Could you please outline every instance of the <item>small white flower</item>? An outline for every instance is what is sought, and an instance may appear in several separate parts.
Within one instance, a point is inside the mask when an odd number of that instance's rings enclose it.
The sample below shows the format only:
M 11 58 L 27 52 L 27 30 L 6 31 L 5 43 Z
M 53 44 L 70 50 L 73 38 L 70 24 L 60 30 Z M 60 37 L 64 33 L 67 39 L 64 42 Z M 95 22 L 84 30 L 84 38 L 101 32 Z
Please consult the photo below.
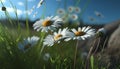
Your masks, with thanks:
M 35 18 L 38 13 L 37 11 L 33 14 L 33 18 Z
M 68 8 L 68 12 L 71 12 L 69 13 L 73 12 L 74 8 L 73 6 L 69 6 Z
M 61 8 L 57 10 L 57 14 L 61 15 L 65 14 L 65 10 Z
M 28 12 L 29 15 L 32 13 L 35 8 L 35 4 Z
M 100 28 L 97 32 L 97 33 L 102 32 L 103 34 L 107 34 L 107 30 L 106 32 L 105 28 Z
M 60 43 L 61 40 L 68 41 L 75 35 L 69 31 L 68 28 L 64 28 L 63 30 L 61 29 L 58 30 L 58 32 L 54 32 L 54 34 L 52 35 L 48 35 L 44 40 L 43 45 L 52 46 L 55 44 L 53 43 Z
M 75 36 L 74 35 L 73 39 L 84 40 L 86 40 L 84 39 L 92 36 L 95 35 L 95 29 L 91 29 L 91 27 L 87 26 L 89 27 L 84 27 L 82 28 L 78 27 L 78 30 L 74 29 L 71 29 L 73 32 Z
M 76 14 L 73 14 L 69 15 L 71 20 L 75 20 L 74 21 L 78 19 L 78 15 Z
M 64 23 L 67 23 L 69 19 L 69 16 L 68 15 L 64 15 L 61 17 Z
M 42 30 L 40 31 L 44 32 L 42 31 L 47 32 L 48 32 L 48 30 L 52 31 L 57 29 L 56 28 L 61 26 L 63 22 L 62 19 L 57 16 L 53 17 L 53 16 L 49 17 L 46 17 L 48 18 L 42 19 L 40 20 L 35 22 L 33 25 L 34 29 L 38 31 Z
M 25 52 L 26 51 L 30 48 L 34 46 L 37 42 L 39 39 L 39 37 L 35 36 L 31 36 L 33 37 L 29 37 L 26 39 L 24 39 L 24 41 L 18 44 L 18 48 L 21 50 Z
M 38 2 L 37 8 L 38 8 L 43 4 L 44 0 L 40 0 L 39 4 Z
M 43 57 L 44 60 L 48 61 L 49 57 L 50 59 L 50 54 L 49 53 L 45 53 Z
M 104 16 L 104 15 L 97 11 L 94 12 L 96 16 L 103 18 Z
M 94 18 L 90 16 L 87 18 L 91 21 L 96 21 L 95 18 Z
M 74 9 L 76 13 L 80 13 L 81 11 L 82 10 L 78 7 L 75 7 Z

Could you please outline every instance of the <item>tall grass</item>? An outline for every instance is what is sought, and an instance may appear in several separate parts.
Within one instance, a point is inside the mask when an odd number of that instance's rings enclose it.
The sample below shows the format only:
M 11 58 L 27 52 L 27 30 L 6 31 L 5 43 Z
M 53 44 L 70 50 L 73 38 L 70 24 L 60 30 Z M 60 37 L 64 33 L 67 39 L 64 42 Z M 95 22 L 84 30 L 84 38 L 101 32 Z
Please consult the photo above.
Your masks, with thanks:
M 22 29 L 20 25 L 19 20 L 16 9 L 18 9 L 14 6 L 13 5 L 11 0 L 10 2 L 15 10 L 16 18 L 18 23 L 17 30 L 16 27 L 12 29 L 1 24 L 0 25 L 0 69 L 74 69 L 85 69 L 85 62 L 84 58 L 81 57 L 81 51 L 77 49 L 78 43 L 76 45 L 76 41 L 72 41 L 72 40 L 67 42 L 61 41 L 63 42 L 59 44 L 55 44 L 52 46 L 43 46 L 43 43 L 44 39 L 48 34 L 49 33 L 41 32 L 37 32 L 29 29 L 28 17 L 28 13 L 26 13 L 26 28 L 24 29 Z M 28 51 L 24 52 L 22 51 L 18 48 L 18 44 L 24 40 L 24 38 L 30 37 L 35 35 L 40 37 L 40 39 L 36 45 L 31 48 Z M 99 62 L 95 62 L 95 60 L 94 56 L 90 56 L 90 64 L 91 66 L 87 69 L 106 69 L 102 67 L 99 68 L 98 64 L 97 63 Z M 15 22 L 11 19 L 10 15 L 8 15 L 7 11 L 5 11 L 6 15 L 6 17 L 8 17 L 10 23 L 12 24 Z M 27 6 L 27 0 L 26 1 L 26 10 L 28 9 Z M 45 12 L 41 17 L 41 18 L 45 18 L 44 17 Z M 76 4 L 77 6 L 79 1 L 80 3 L 80 0 L 78 0 L 77 4 Z M 46 11 L 46 7 L 45 6 L 44 11 Z M 50 55 L 45 55 L 46 53 Z M 87 4 L 85 7 L 88 5 L 88 2 Z M 1 3 L 3 4 L 2 1 Z M 66 8 L 66 5 L 65 6 Z

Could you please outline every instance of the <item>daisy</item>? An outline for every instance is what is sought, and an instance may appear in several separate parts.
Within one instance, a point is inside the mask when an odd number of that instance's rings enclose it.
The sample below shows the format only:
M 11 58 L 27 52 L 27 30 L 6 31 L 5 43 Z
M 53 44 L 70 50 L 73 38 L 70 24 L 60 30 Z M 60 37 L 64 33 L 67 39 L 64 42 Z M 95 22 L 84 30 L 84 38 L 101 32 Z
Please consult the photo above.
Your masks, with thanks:
M 52 30 L 56 30 L 56 28 L 61 27 L 62 23 L 63 23 L 62 19 L 57 16 L 53 17 L 53 16 L 49 17 L 46 17 L 48 18 L 42 19 L 40 20 L 35 22 L 33 25 L 34 29 L 38 31 L 42 30 L 40 31 L 44 32 L 48 32 L 49 30 L 54 31 Z
M 24 39 L 24 41 L 18 44 L 18 48 L 21 50 L 25 52 L 26 51 L 30 48 L 34 46 L 37 42 L 39 39 L 39 37 L 35 36 L 31 36 L 33 37 L 29 37 L 26 39 Z
M 61 17 L 63 21 L 63 23 L 67 23 L 69 19 L 70 16 L 68 15 L 64 15 Z
M 60 29 L 59 28 L 58 32 L 54 32 L 54 40 L 56 41 L 60 41 L 58 40 L 64 39 L 64 41 L 69 41 L 69 38 L 73 37 L 73 33 L 68 30 L 70 29 L 67 28 L 62 29 L 64 30 Z
M 38 2 L 37 8 L 38 8 L 43 4 L 44 0 L 40 0 L 39 4 Z
M 43 44 L 45 47 L 45 45 L 49 46 L 53 46 L 55 42 L 53 37 L 55 36 L 52 35 L 48 35 L 44 40 Z
M 61 8 L 57 10 L 57 14 L 61 15 L 65 14 L 65 10 Z
M 102 28 L 98 29 L 98 30 L 96 34 L 101 37 L 102 37 L 102 36 L 107 34 L 107 30 L 105 28 Z
M 95 34 L 95 29 L 91 29 L 91 27 L 87 26 L 89 27 L 84 27 L 82 28 L 78 27 L 78 30 L 74 29 L 71 29 L 74 34 L 74 35 L 73 39 L 84 40 L 86 40 L 84 39 L 92 36 Z
M 82 10 L 78 7 L 75 7 L 74 9 L 76 13 L 80 13 L 81 11 Z
M 88 18 L 89 20 L 94 22 L 95 21 L 96 21 L 94 17 L 89 16 Z
M 52 46 L 55 44 L 53 43 L 60 43 L 60 40 L 68 41 L 72 38 L 74 34 L 69 31 L 68 28 L 64 28 L 63 30 L 61 29 L 58 30 L 58 32 L 54 32 L 53 35 L 48 35 L 44 40 L 43 45 Z
M 33 14 L 33 18 L 35 18 L 38 13 L 37 11 Z
M 73 6 L 69 6 L 68 8 L 68 12 L 71 12 L 69 13 L 73 12 L 74 8 Z
M 104 16 L 104 15 L 97 11 L 94 12 L 96 16 L 103 18 Z
M 70 15 L 69 15 L 72 20 L 77 20 L 78 19 L 78 15 L 76 14 L 72 14 Z

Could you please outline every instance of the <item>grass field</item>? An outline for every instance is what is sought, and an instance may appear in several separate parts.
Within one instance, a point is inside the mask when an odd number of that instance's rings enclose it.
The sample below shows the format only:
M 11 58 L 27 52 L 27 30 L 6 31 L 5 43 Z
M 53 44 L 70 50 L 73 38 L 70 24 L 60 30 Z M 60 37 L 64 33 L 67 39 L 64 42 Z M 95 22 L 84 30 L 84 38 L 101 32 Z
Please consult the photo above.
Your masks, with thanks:
M 69 20 L 69 15 L 68 13 L 64 13 L 66 14 L 60 12 L 60 14 L 63 14 L 63 18 L 61 17 L 54 17 L 56 16 L 45 18 L 43 15 L 38 22 L 36 21 L 32 24 L 29 23 L 28 17 L 27 14 L 29 13 L 26 13 L 26 19 L 25 19 L 23 24 L 21 26 L 20 19 L 17 18 L 18 16 L 16 11 L 16 19 L 12 19 L 8 14 L 9 11 L 6 11 L 4 7 L 3 11 L 6 15 L 7 19 L 0 23 L 0 69 L 108 69 L 106 65 L 106 67 L 100 67 L 99 64 L 99 58 L 94 58 L 94 56 L 89 54 L 87 55 L 85 53 L 85 57 L 82 55 L 84 55 L 82 51 L 77 48 L 78 41 L 83 41 L 89 39 L 89 37 L 93 37 L 96 36 L 96 29 L 88 26 L 84 27 L 82 21 L 80 23 L 79 16 L 73 15 L 75 16 L 70 15 L 74 18 L 70 18 Z M 77 27 L 81 25 L 81 29 Z M 89 59 L 87 61 L 87 56 L 88 56 Z M 79 12 L 79 9 L 76 11 Z M 1 4 L 3 4 L 2 2 L 1 0 Z M 14 6 L 12 7 L 16 10 L 14 7 Z M 81 12 L 79 15 L 81 16 Z M 50 35 L 51 37 L 47 36 Z M 71 39 L 66 39 L 69 38 Z

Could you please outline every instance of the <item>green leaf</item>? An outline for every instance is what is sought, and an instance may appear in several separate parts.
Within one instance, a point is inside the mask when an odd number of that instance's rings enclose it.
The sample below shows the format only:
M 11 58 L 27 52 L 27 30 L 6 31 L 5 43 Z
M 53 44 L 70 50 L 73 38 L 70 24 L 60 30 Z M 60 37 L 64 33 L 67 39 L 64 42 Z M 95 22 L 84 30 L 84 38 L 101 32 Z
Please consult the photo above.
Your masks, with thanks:
M 94 69 L 94 59 L 93 54 L 90 58 L 91 68 Z

